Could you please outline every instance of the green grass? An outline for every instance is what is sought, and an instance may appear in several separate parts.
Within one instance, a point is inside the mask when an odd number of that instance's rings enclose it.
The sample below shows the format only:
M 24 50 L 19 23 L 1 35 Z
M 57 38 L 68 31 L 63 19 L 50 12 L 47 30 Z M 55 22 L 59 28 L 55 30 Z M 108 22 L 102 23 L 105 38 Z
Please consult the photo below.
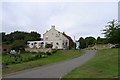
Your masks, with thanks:
M 64 80 L 64 78 L 109 78 L 118 77 L 118 49 L 105 49 L 103 50 L 99 50 L 94 58 L 88 62 L 81 66 L 75 69 L 63 77 L 63 79 Z
M 2 54 L 0 52 L 0 63 L 2 60 Z
M 32 68 L 37 67 L 48 64 L 61 61 L 73 58 L 80 56 L 82 53 L 80 50 L 58 50 L 57 52 L 51 55 L 46 58 L 42 58 L 35 60 L 27 62 L 16 64 L 6 66 L 9 68 L 3 68 L 3 75 L 6 74 L 15 72 L 23 70 Z
M 3 62 L 8 65 L 15 64 L 15 63 L 24 62 L 28 61 L 31 56 L 35 54 L 31 54 L 33 53 L 31 52 L 22 52 L 20 55 L 20 57 L 17 57 L 17 61 L 15 61 L 16 58 L 12 56 L 9 55 L 11 54 L 3 54 L 2 57 L 2 62 Z M 36 52 L 35 55 L 36 54 L 37 54 Z M 38 54 L 39 54 L 40 53 L 38 53 Z M 22 59 L 22 60 L 21 61 L 21 59 Z M 13 64 L 13 62 L 14 62 L 14 63 Z
M 2 54 L 0 52 L 0 63 L 2 63 Z M 0 77 L 2 74 L 2 68 L 0 68 Z

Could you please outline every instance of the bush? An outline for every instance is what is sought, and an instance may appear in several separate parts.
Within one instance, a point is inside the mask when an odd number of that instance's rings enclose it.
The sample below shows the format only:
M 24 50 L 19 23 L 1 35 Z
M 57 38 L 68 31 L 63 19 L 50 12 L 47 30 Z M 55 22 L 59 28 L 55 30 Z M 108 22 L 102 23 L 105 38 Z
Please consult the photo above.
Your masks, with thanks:
M 47 52 L 46 51 L 47 55 L 52 55 L 52 53 L 51 52 Z
M 31 52 L 31 54 L 37 54 L 37 52 Z
M 56 53 L 58 51 L 56 49 L 52 51 L 52 53 Z
M 45 48 L 52 48 L 54 46 L 51 44 L 47 44 L 46 43 Z
M 25 45 L 26 45 L 24 40 L 15 40 L 11 45 L 11 49 L 17 50 L 21 50 L 24 51 L 24 49 Z

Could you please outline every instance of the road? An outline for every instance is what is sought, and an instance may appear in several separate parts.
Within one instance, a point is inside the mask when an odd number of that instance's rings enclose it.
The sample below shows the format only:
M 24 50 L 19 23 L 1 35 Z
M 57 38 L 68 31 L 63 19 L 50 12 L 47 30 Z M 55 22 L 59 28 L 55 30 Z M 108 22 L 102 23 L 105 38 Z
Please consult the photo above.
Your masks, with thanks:
M 4 77 L 5 78 L 59 78 L 70 72 L 72 70 L 88 61 L 95 56 L 95 51 L 93 50 L 86 50 L 85 53 L 86 54 L 84 54 L 79 57 L 72 59 L 56 63 L 48 65 L 43 66 L 38 68 L 30 69 L 22 71 L 12 74 L 10 74 Z

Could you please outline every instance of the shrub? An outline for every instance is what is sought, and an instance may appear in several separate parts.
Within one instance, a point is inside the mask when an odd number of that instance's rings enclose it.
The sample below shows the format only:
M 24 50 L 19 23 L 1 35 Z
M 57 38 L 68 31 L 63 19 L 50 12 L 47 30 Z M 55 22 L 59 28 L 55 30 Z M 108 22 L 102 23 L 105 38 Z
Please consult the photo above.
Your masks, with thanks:
M 52 53 L 51 52 L 47 52 L 46 51 L 47 55 L 52 55 Z
M 47 44 L 46 43 L 45 48 L 52 48 L 54 46 L 51 44 Z
M 56 53 L 57 51 L 55 48 L 52 52 L 52 53 Z
M 31 54 L 36 54 L 38 52 L 31 52 Z

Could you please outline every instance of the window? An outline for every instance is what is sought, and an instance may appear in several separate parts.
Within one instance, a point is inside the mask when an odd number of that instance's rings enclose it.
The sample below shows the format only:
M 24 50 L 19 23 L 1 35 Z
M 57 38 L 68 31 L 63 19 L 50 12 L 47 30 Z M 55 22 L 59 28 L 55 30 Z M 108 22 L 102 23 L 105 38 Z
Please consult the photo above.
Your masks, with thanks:
M 36 44 L 37 44 L 37 42 L 33 43 Z
M 3 49 L 3 51 L 7 51 L 7 49 Z
M 44 44 L 42 41 L 41 44 Z
M 42 43 L 38 43 L 39 47 L 41 44 Z
M 60 32 L 57 33 L 60 35 Z
M 67 47 L 67 43 L 66 41 L 66 45 Z
M 59 37 L 58 33 L 57 35 L 56 33 L 56 37 Z
M 57 45 L 59 45 L 58 41 L 56 44 Z
M 58 49 L 57 45 L 55 48 Z

